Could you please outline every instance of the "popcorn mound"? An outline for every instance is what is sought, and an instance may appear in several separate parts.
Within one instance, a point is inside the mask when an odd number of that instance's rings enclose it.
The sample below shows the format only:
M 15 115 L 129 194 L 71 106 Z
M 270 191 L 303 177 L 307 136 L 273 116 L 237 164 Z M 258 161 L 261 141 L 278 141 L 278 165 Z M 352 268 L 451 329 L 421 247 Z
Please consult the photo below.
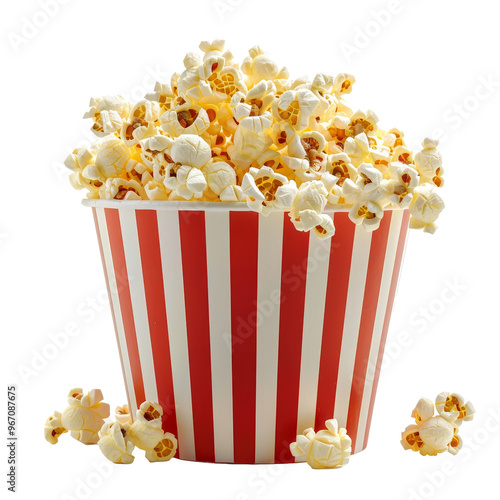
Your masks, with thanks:
M 343 72 L 335 77 L 319 72 L 311 82 L 306 78 L 290 79 L 288 69 L 280 67 L 257 46 L 252 48 L 240 67 L 229 50 L 224 52 L 225 41 L 201 42 L 202 56 L 189 52 L 184 59 L 185 70 L 172 76 L 170 84 L 157 82 L 153 92 L 133 105 L 120 95 L 91 98 L 89 111 L 83 117 L 93 119 L 92 131 L 101 139 L 89 148 L 77 148 L 66 158 L 65 165 L 72 170 L 69 181 L 77 189 L 86 189 L 88 198 L 127 200 L 184 200 L 220 202 L 246 202 L 249 208 L 265 216 L 274 210 L 288 211 L 296 230 L 311 231 L 321 239 L 333 236 L 335 229 L 331 216 L 324 212 L 327 206 L 348 209 L 350 219 L 370 232 L 378 228 L 386 208 L 410 209 L 410 227 L 433 233 L 436 229 L 436 221 L 445 204 L 435 190 L 443 185 L 443 168 L 437 140 L 424 139 L 422 150 L 415 154 L 406 146 L 403 132 L 395 128 L 385 131 L 378 127 L 378 117 L 371 111 L 353 111 L 343 98 L 351 92 L 355 78 Z

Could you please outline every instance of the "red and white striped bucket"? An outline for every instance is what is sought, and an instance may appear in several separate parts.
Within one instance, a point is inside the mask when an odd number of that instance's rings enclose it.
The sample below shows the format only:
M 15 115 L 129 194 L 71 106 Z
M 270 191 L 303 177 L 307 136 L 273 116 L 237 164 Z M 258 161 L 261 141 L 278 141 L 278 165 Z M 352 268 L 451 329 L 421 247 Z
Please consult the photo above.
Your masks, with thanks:
M 93 209 L 130 407 L 135 409 L 145 400 L 157 401 L 165 408 L 164 429 L 178 436 L 178 457 L 187 460 L 235 463 L 293 463 L 288 444 L 307 428 L 323 429 L 325 420 L 335 417 L 352 438 L 354 453 L 363 449 L 367 442 L 379 371 L 406 239 L 409 215 L 407 210 L 386 211 L 379 229 L 371 233 L 349 221 L 347 211 L 331 211 L 337 232 L 330 240 L 319 240 L 313 235 L 296 231 L 287 214 L 276 212 L 264 217 L 248 210 L 245 204 L 87 200 L 83 203 Z

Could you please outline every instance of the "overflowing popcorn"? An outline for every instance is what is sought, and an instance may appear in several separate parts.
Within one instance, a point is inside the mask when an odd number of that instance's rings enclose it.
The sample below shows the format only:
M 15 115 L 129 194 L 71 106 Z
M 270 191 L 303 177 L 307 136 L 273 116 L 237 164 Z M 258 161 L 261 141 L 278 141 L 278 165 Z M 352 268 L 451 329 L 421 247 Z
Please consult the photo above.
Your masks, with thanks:
M 377 114 L 370 110 L 354 112 L 343 98 L 352 91 L 355 80 L 352 75 L 341 73 L 335 77 L 319 72 L 311 81 L 307 78 L 291 79 L 287 69 L 278 65 L 258 46 L 252 48 L 240 67 L 222 39 L 199 44 L 202 54 L 188 53 L 184 60 L 184 72 L 174 74 L 170 82 L 157 82 L 153 91 L 133 105 L 120 95 L 93 98 L 84 117 L 92 119 L 91 129 L 100 140 L 90 148 L 77 148 L 64 162 L 71 171 L 70 182 L 77 189 L 86 189 L 88 198 L 127 200 L 193 200 L 219 202 L 246 202 L 249 208 L 265 216 L 275 210 L 287 211 L 298 231 L 313 231 L 320 239 L 332 236 L 335 230 L 331 216 L 324 212 L 328 207 L 349 208 L 349 218 L 369 231 L 377 230 L 386 208 L 410 209 L 410 226 L 432 234 L 436 229 L 436 220 L 445 205 L 435 190 L 443 185 L 443 168 L 437 140 L 424 139 L 421 150 L 415 154 L 406 146 L 403 133 L 395 128 L 386 131 L 379 127 Z
M 419 453 L 424 456 L 429 455 L 434 456 L 440 453 L 447 451 L 454 455 L 462 448 L 462 440 L 458 434 L 459 428 L 463 421 L 472 421 L 475 411 L 473 405 L 462 398 L 459 394 L 443 392 L 436 397 L 435 403 L 426 398 L 421 398 L 414 409 L 411 415 L 415 420 L 416 424 L 410 425 L 403 431 L 401 444 L 405 450 L 409 449 Z M 436 409 L 439 415 L 434 415 Z
M 70 435 L 84 444 L 96 444 L 107 459 L 117 464 L 131 464 L 134 460 L 133 453 L 136 447 L 145 451 L 145 456 L 149 462 L 162 462 L 170 460 L 175 454 L 177 449 L 177 441 L 175 436 L 171 433 L 163 431 L 161 418 L 163 414 L 163 409 L 158 403 L 149 401 L 144 402 L 137 411 L 136 418 L 133 422 L 130 413 L 128 405 L 118 406 L 115 410 L 115 422 L 105 422 L 104 418 L 110 417 L 109 404 L 101 402 L 103 398 L 101 390 L 95 389 L 84 395 L 81 389 L 72 389 L 68 396 L 69 407 L 62 413 L 56 411 L 45 421 L 44 432 L 45 439 L 52 444 L 56 444 L 61 435 L 70 431 Z
M 316 432 L 311 428 L 306 429 L 302 435 L 298 435 L 296 442 L 290 443 L 290 451 L 294 457 L 306 457 L 306 461 L 313 469 L 338 468 L 348 464 L 351 451 L 351 440 L 344 428 L 339 429 L 337 419 L 330 419 L 325 422 L 326 429 Z

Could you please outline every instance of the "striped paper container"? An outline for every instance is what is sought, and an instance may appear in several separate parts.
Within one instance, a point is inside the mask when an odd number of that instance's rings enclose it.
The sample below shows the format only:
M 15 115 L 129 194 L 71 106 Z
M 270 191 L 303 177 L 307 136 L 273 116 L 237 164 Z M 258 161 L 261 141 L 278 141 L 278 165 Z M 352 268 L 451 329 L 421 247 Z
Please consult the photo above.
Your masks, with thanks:
M 287 214 L 277 212 L 263 218 L 240 203 L 213 203 L 86 200 L 84 204 L 93 210 L 130 408 L 136 408 L 145 400 L 158 401 L 164 409 L 163 427 L 177 436 L 179 459 L 231 463 L 293 463 L 288 444 L 307 428 L 323 429 L 325 420 L 335 417 L 352 437 L 354 453 L 363 449 L 367 442 L 382 357 L 406 239 L 409 217 L 408 210 L 386 210 L 379 229 L 371 234 L 349 220 L 347 211 L 331 211 L 337 231 L 328 241 L 295 230 Z

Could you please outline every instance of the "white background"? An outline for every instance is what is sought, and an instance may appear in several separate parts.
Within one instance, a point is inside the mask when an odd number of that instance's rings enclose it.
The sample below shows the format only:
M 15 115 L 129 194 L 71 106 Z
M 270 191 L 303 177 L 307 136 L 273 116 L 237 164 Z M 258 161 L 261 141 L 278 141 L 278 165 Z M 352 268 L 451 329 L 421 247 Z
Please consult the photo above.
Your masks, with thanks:
M 2 95 L 1 116 L 2 144 L 0 213 L 2 372 L 1 399 L 5 401 L 7 384 L 18 384 L 19 452 L 18 498 L 126 498 L 137 496 L 219 499 L 332 497 L 401 499 L 446 498 L 474 496 L 478 487 L 498 490 L 495 476 L 500 440 L 498 245 L 498 145 L 500 86 L 498 59 L 498 11 L 494 2 L 445 0 L 307 1 L 234 0 L 177 2 L 143 1 L 52 0 L 52 15 L 44 15 L 40 1 L 26 0 L 1 7 Z M 429 134 L 441 134 L 446 183 L 443 193 L 447 206 L 435 236 L 411 231 L 388 340 L 388 352 L 381 377 L 368 448 L 342 470 L 314 471 L 304 464 L 285 466 L 231 466 L 173 461 L 150 465 L 138 451 L 134 465 L 107 467 L 97 474 L 94 467 L 105 462 L 97 447 L 86 447 L 64 435 L 56 447 L 43 440 L 43 422 L 54 409 L 64 409 L 66 393 L 71 387 L 101 388 L 112 407 L 126 402 L 109 307 L 105 304 L 104 281 L 91 212 L 79 204 L 82 194 L 70 188 L 62 162 L 71 149 L 90 140 L 89 123 L 80 119 L 91 96 L 122 93 L 137 99 L 152 88 L 155 79 L 181 70 L 184 53 L 196 49 L 200 41 L 222 37 L 240 61 L 254 44 L 260 44 L 295 75 L 349 71 L 358 79 L 349 100 L 354 108 L 372 108 L 380 117 L 382 127 L 399 126 L 412 146 Z M 432 398 L 443 390 L 460 392 L 477 406 L 476 419 L 460 428 L 465 448 L 456 456 L 422 457 L 400 447 L 400 432 L 411 422 L 410 411 L 421 396 Z M 63 331 L 75 324 L 79 331 L 59 353 L 50 349 L 51 336 Z M 2 443 L 1 470 L 6 472 L 7 450 Z M 2 497 L 7 485 L 2 471 Z M 44 26 L 29 29 L 31 21 Z M 27 376 L 22 370 L 37 367 Z

